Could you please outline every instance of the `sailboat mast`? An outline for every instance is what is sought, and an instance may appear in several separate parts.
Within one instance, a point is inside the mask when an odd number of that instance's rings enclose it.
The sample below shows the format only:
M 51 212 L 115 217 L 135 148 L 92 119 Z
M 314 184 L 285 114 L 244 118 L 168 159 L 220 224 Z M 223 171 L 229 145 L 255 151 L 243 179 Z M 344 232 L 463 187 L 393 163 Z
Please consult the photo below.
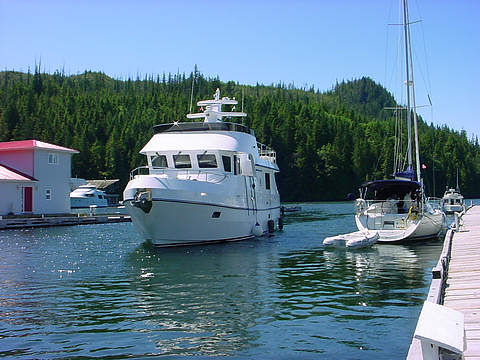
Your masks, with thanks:
M 409 26 L 408 29 L 409 54 L 410 60 L 410 73 L 411 85 L 413 117 L 414 130 L 415 150 L 415 162 L 417 177 L 417 181 L 421 181 L 421 176 L 420 171 L 421 169 L 419 155 L 419 150 L 418 129 L 418 125 L 416 109 L 416 101 L 414 79 L 413 64 L 413 60 L 411 48 L 411 35 Z M 409 19 L 408 12 L 408 3 L 407 6 L 407 20 Z
M 412 153 L 411 130 L 411 116 L 410 93 L 410 86 L 411 82 L 410 77 L 410 58 L 409 54 L 410 50 L 409 45 L 409 32 L 408 9 L 408 4 L 407 0 L 403 0 L 403 18 L 404 30 L 405 52 L 406 78 L 406 88 L 407 110 L 407 129 L 408 143 L 407 148 L 408 162 L 408 166 L 411 170 L 412 166 Z

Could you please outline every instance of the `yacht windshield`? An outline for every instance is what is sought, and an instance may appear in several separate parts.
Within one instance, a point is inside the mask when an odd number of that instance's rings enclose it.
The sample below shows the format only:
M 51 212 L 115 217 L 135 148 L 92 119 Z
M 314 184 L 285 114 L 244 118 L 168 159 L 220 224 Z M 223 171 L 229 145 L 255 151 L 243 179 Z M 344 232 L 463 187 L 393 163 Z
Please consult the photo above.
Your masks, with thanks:
M 157 154 L 153 156 L 152 155 L 151 162 L 153 167 L 160 168 L 167 168 L 168 166 L 167 158 L 165 155 L 161 155 Z
M 173 155 L 174 165 L 175 163 L 175 168 L 191 168 L 191 163 L 190 156 L 186 154 L 185 155 L 181 154 L 183 155 L 178 154 L 180 155 Z
M 217 164 L 216 157 L 214 154 L 198 154 L 197 157 L 199 168 L 217 168 Z

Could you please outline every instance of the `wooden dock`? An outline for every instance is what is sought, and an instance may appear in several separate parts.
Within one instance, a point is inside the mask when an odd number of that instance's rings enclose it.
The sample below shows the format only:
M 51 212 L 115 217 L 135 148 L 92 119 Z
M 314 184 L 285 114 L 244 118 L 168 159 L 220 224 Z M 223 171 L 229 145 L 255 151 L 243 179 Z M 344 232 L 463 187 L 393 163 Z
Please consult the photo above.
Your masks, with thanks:
M 435 337 L 444 339 L 450 337 L 449 341 L 454 337 L 461 338 L 463 342 L 463 354 L 456 357 L 451 353 L 449 359 L 480 360 L 480 206 L 475 206 L 466 211 L 460 219 L 458 228 L 449 229 L 445 237 L 443 249 L 437 264 L 432 270 L 432 280 L 426 302 L 435 304 L 437 313 L 428 319 L 422 316 L 427 304 L 423 307 L 412 342 L 406 360 L 433 359 L 438 356 L 430 357 L 433 353 L 424 355 L 423 349 L 418 332 L 427 322 L 429 329 L 429 333 L 433 335 L 427 343 L 436 345 L 441 347 L 442 341 L 436 341 Z M 459 321 L 463 327 L 456 335 L 452 336 L 454 324 L 450 323 L 449 325 L 439 322 L 440 316 L 453 310 L 463 318 Z M 429 352 L 429 346 L 425 349 Z M 430 304 L 427 308 L 431 308 Z
M 120 214 L 118 215 L 104 215 L 82 216 L 56 216 L 34 217 L 27 217 L 5 218 L 0 219 L 0 230 L 30 228 L 40 227 L 63 226 L 77 225 L 98 224 L 126 222 L 131 222 L 130 216 Z
M 480 206 L 476 206 L 469 210 L 462 218 L 463 223 L 458 232 L 455 232 L 452 243 L 451 253 L 443 305 L 449 308 L 457 310 L 464 314 L 464 318 L 466 342 L 466 349 L 463 356 L 467 360 L 480 359 Z

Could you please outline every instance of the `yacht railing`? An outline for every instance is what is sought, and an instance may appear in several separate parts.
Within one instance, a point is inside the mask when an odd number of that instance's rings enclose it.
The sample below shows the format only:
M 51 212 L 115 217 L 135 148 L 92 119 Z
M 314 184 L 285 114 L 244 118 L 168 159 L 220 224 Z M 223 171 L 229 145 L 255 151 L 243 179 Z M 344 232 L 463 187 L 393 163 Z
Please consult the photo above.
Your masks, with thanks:
M 276 163 L 276 151 L 264 144 L 257 142 L 257 146 L 259 154 L 260 157 L 270 161 L 274 163 Z
M 141 166 L 134 169 L 130 172 L 130 180 L 134 179 L 135 176 L 140 175 L 148 175 L 150 174 L 149 167 L 147 166 Z
M 416 200 L 371 200 L 357 199 L 355 206 L 356 208 L 356 212 L 359 213 L 365 212 L 367 215 L 370 214 L 384 215 L 385 214 L 410 214 L 414 211 L 416 212 L 420 210 L 418 204 Z
M 156 168 L 150 168 L 147 166 L 141 166 L 131 171 L 130 176 L 130 180 L 134 179 L 138 175 L 152 175 L 175 176 L 175 178 L 182 180 L 188 180 L 209 182 L 214 183 L 218 183 L 222 181 L 227 178 L 228 174 L 225 174 L 217 172 L 200 170 L 184 169 Z
M 437 197 L 428 197 L 427 200 L 429 204 L 430 204 L 433 209 L 437 209 L 441 210 L 442 208 L 442 199 Z
M 226 179 L 228 175 L 223 173 L 213 172 L 198 170 L 188 170 L 184 171 L 176 170 L 178 171 L 173 170 L 176 174 L 176 178 L 180 180 L 184 180 L 201 181 L 213 183 L 219 183 Z

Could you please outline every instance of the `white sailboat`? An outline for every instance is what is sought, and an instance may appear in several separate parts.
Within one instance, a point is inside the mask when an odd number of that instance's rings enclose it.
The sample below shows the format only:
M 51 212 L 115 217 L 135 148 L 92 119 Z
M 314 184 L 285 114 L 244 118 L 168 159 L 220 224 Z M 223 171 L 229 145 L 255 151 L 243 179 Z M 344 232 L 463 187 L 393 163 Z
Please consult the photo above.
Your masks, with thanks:
M 403 0 L 403 24 L 405 49 L 406 91 L 406 112 L 408 136 L 407 143 L 407 168 L 401 172 L 400 161 L 395 167 L 394 179 L 370 181 L 362 185 L 360 189 L 360 197 L 356 201 L 356 225 L 360 231 L 375 230 L 380 234 L 377 241 L 387 243 L 430 238 L 437 236 L 442 229 L 445 219 L 445 215 L 440 209 L 436 209 L 427 201 L 420 172 L 420 162 L 414 82 L 409 20 L 407 0 Z M 415 172 L 414 169 L 412 155 L 412 121 L 415 146 Z
M 131 178 L 124 192 L 124 203 L 136 227 L 143 236 L 157 246 L 172 246 L 248 239 L 283 227 L 280 212 L 280 199 L 274 175 L 278 170 L 275 151 L 257 142 L 252 130 L 243 125 L 221 121 L 225 117 L 246 117 L 244 112 L 222 111 L 222 105 L 235 105 L 238 101 L 225 97 L 220 99 L 220 92 L 218 88 L 212 100 L 201 101 L 196 104 L 205 109 L 202 113 L 187 114 L 188 119 L 204 118 L 204 122 L 178 122 L 154 126 L 155 134 L 139 153 L 146 154 L 148 165 L 132 171 Z

